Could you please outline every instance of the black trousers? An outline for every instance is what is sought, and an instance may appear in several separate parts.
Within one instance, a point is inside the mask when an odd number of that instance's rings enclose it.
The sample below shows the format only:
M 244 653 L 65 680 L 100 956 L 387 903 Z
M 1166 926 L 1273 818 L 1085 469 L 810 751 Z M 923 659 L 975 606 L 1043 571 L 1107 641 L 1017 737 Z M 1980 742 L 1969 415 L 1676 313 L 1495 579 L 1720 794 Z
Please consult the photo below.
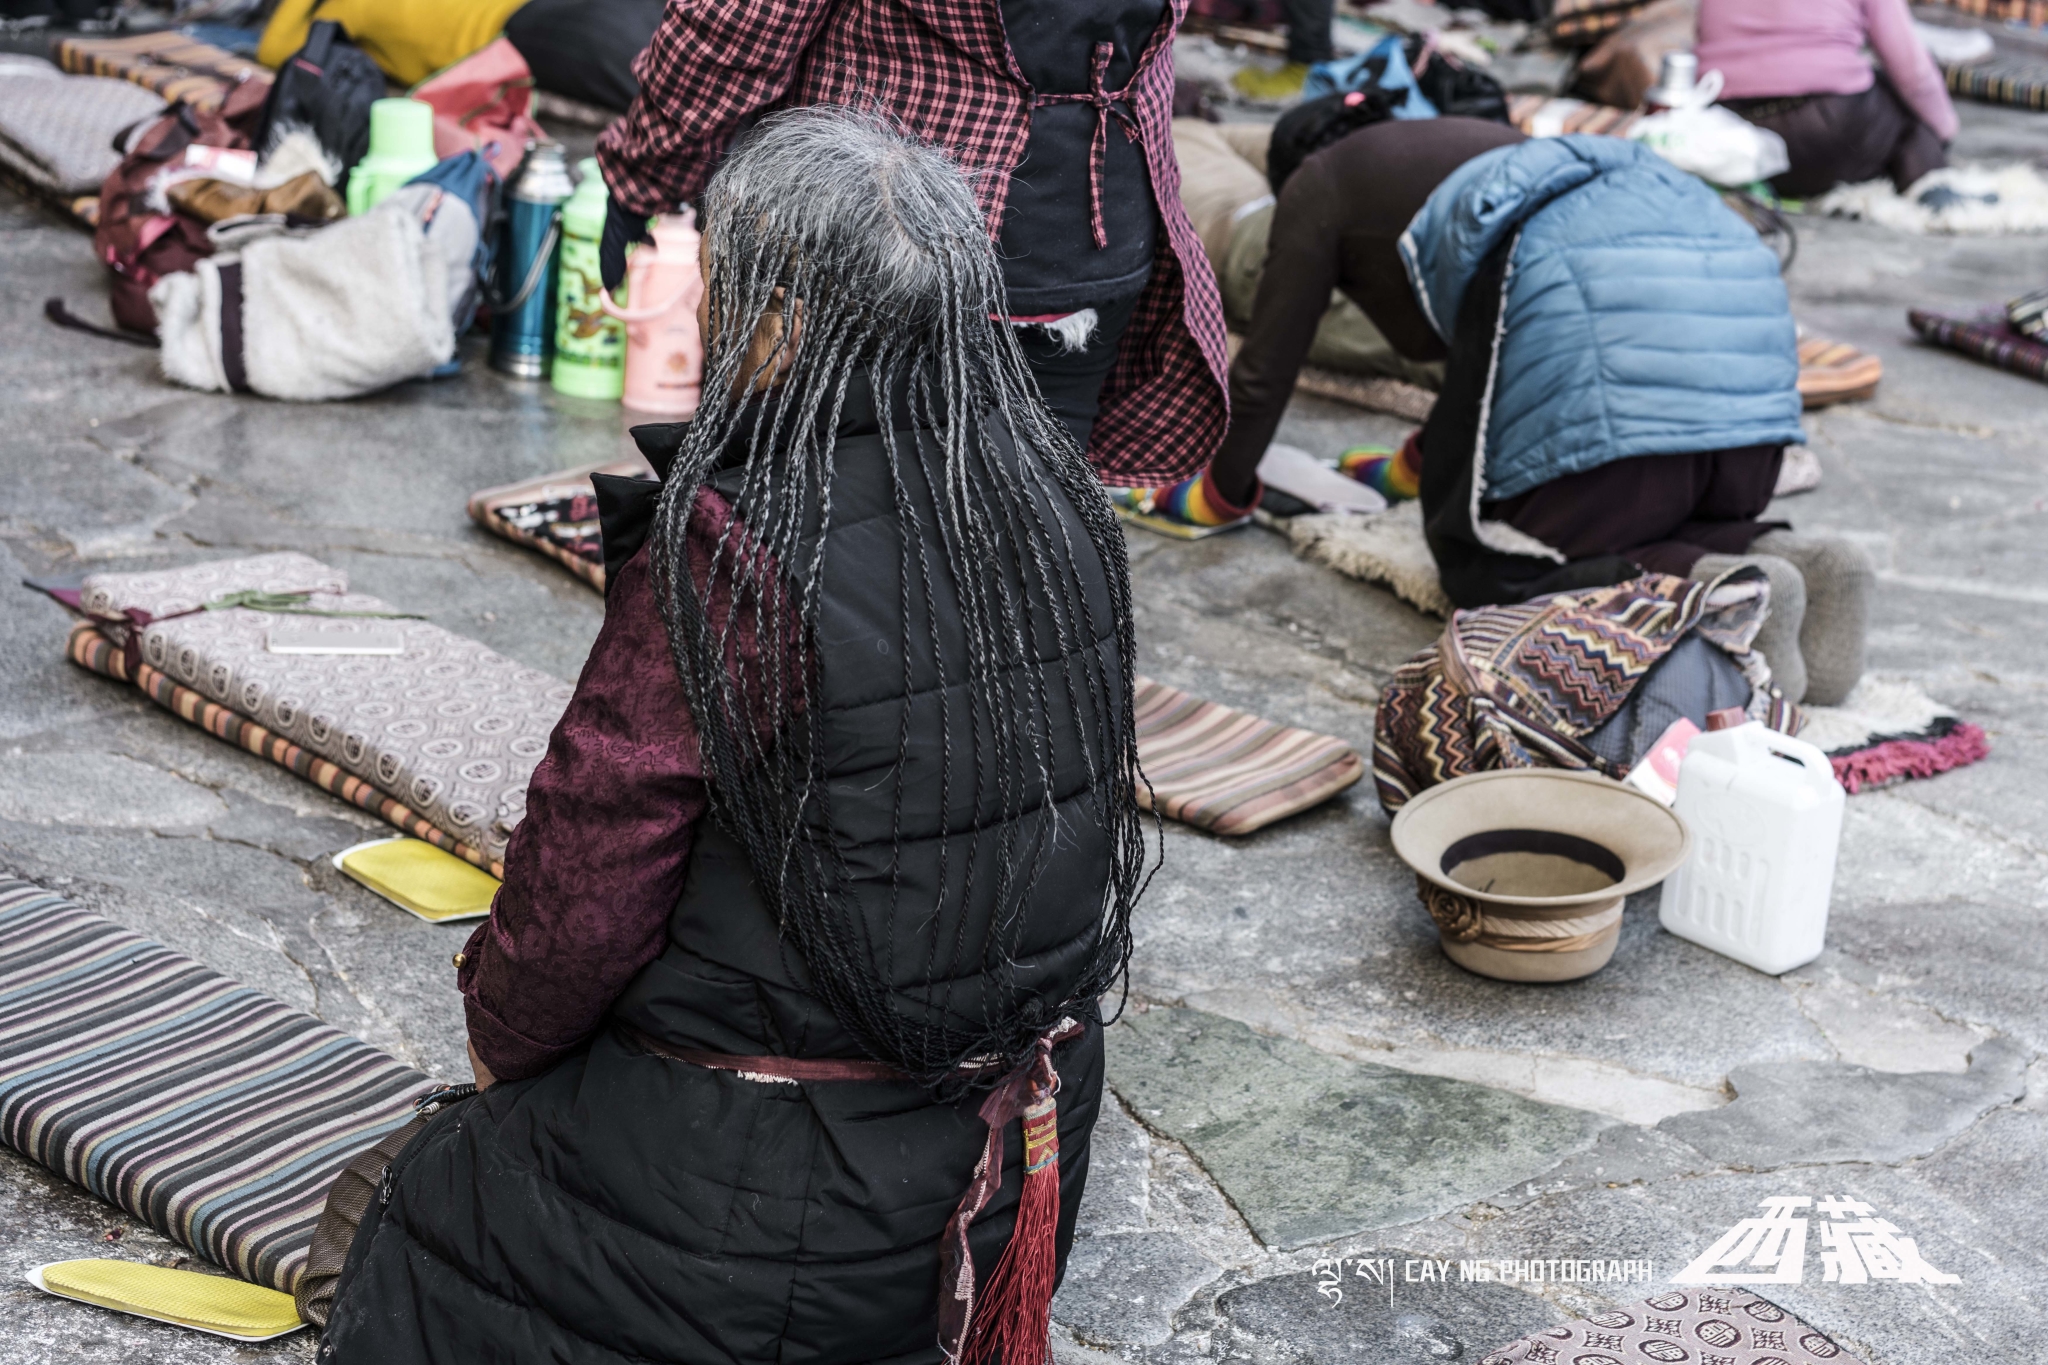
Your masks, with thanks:
M 1783 453 L 1782 446 L 1760 446 L 1685 454 L 1637 456 L 1562 476 L 1508 500 L 1482 503 L 1483 515 L 1525 531 L 1575 561 L 1615 554 L 1653 572 L 1685 577 L 1700 557 L 1709 553 L 1740 555 L 1770 526 L 1757 520 L 1772 499 Z
M 1783 195 L 1800 199 L 1820 195 L 1842 183 L 1860 183 L 1886 174 L 1901 194 L 1926 173 L 1948 165 L 1942 144 L 1881 75 L 1868 90 L 1855 95 L 1824 94 L 1788 99 L 1727 100 L 1728 106 L 1753 123 L 1778 133 L 1786 142 L 1791 166 L 1771 183 Z
M 1098 318 L 1097 328 L 1086 346 L 1075 352 L 1062 351 L 1060 342 L 1040 326 L 1022 326 L 1017 334 L 1027 362 L 1052 413 L 1066 425 L 1084 451 L 1088 448 L 1094 422 L 1098 414 L 1100 393 L 1115 360 L 1122 335 L 1129 324 L 1139 296 L 1135 295 L 1120 301 L 1095 305 Z

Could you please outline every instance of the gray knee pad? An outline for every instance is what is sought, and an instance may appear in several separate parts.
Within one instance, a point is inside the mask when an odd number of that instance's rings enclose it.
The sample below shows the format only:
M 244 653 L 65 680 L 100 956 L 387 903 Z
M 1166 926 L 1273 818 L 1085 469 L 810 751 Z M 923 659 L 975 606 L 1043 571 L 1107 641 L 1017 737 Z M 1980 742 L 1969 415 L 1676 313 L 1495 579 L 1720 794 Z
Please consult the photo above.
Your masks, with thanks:
M 1802 653 L 1802 629 L 1808 609 L 1806 586 L 1801 572 L 1789 561 L 1772 554 L 1755 553 L 1739 556 L 1710 554 L 1699 559 L 1689 576 L 1698 581 L 1710 581 L 1739 566 L 1753 566 L 1763 571 L 1770 586 L 1770 609 L 1753 645 L 1770 665 L 1773 680 L 1787 701 L 1800 702 L 1809 691 L 1808 669 Z
M 1842 537 L 1773 531 L 1756 540 L 1753 550 L 1791 562 L 1799 571 L 1805 583 L 1806 610 L 1799 640 L 1807 674 L 1806 703 L 1824 706 L 1840 705 L 1861 678 L 1864 670 L 1875 575 L 1874 565 L 1862 547 Z

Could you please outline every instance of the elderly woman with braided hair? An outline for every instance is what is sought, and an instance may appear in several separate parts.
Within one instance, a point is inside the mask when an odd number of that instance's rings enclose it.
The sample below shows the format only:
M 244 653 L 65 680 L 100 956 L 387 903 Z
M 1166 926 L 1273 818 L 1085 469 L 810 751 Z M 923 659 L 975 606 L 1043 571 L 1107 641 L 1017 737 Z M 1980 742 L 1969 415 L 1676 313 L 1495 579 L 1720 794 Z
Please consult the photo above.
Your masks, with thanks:
M 1103 1077 L 1099 997 L 1118 991 L 1148 848 L 1135 804 L 1128 572 L 1117 522 L 1072 434 L 1044 408 L 1001 309 L 997 262 L 967 180 L 945 155 L 847 111 L 813 108 L 773 116 L 744 139 L 707 189 L 706 401 L 692 424 L 639 430 L 664 483 L 604 489 L 611 579 L 605 624 L 533 785 L 492 917 L 469 942 L 458 969 L 481 1092 L 443 1111 L 397 1159 L 352 1244 L 321 1355 L 329 1365 L 496 1361 L 1043 1362 L 1049 1301 L 1070 1244 Z

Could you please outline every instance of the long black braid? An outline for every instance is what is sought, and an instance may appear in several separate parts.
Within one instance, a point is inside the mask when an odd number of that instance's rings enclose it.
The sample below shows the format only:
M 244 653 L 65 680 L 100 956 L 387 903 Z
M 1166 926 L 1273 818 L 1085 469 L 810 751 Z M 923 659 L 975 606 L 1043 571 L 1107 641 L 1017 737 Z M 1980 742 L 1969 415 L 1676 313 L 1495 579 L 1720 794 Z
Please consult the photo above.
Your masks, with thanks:
M 1047 1024 L 1122 984 L 1131 948 L 1130 915 L 1148 874 L 1145 824 L 1135 802 L 1131 603 L 1123 533 L 1080 447 L 1046 408 L 1003 313 L 1003 290 L 986 223 L 963 172 L 945 155 L 853 110 L 813 107 L 771 116 L 737 145 L 704 195 L 711 317 L 701 405 L 662 492 L 651 549 L 657 595 L 700 738 L 715 818 L 746 850 L 756 881 L 824 1003 L 869 1053 L 941 1091 L 961 1086 L 964 1062 L 1020 1058 Z M 1000 848 L 955 868 L 940 853 L 940 894 L 996 907 L 985 928 L 959 915 L 952 941 L 941 944 L 937 908 L 892 902 L 890 913 L 930 926 L 922 986 L 907 993 L 890 982 L 889 941 L 845 901 L 846 870 L 834 838 L 818 735 L 820 572 L 831 520 L 836 434 L 852 383 L 864 373 L 874 394 L 901 532 L 902 620 L 923 622 L 932 657 L 940 659 L 938 581 L 950 588 L 967 650 L 963 704 L 938 687 L 945 747 L 939 809 L 952 811 L 957 782 L 971 782 L 976 815 L 1001 824 Z M 1103 824 L 1111 857 L 1091 955 L 1064 999 L 1044 1000 L 1018 982 L 1016 956 L 1032 894 L 1059 841 L 1052 772 L 1063 725 L 1086 766 L 1088 812 Z M 745 453 L 735 510 L 707 555 L 701 528 L 693 561 L 689 525 L 706 481 Z M 997 984 L 998 1009 L 946 1009 L 963 956 Z M 755 322 L 775 313 L 785 322 L 773 353 L 745 374 Z M 1102 565 L 1112 619 L 1099 621 L 1082 568 L 1089 553 Z M 898 862 L 911 708 L 904 706 L 894 799 Z M 936 515 L 919 516 L 904 470 L 918 460 Z M 1070 504 L 1090 544 L 1074 544 L 1059 503 Z M 950 739 L 963 718 L 973 754 L 955 756 Z M 899 641 L 907 696 L 914 649 Z M 1040 668 L 1046 657 L 1078 661 L 1076 667 Z M 1114 638 L 1114 663 L 1093 645 Z

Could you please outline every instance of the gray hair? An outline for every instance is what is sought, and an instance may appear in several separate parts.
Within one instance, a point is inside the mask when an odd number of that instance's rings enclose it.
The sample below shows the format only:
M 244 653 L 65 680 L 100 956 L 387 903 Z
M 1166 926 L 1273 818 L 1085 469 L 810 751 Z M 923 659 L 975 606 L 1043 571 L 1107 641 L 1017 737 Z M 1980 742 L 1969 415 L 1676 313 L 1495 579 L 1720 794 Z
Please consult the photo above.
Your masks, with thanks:
M 1083 452 L 1045 406 L 1009 326 L 992 236 L 965 174 L 944 152 L 900 133 L 874 114 L 818 105 L 771 115 L 736 145 L 702 198 L 711 318 L 701 407 L 684 437 L 660 502 L 652 550 L 656 592 L 697 728 L 715 817 L 746 849 L 757 881 L 825 1004 L 871 1054 L 942 1090 L 968 1057 L 1023 1057 L 1050 1016 L 1083 1009 L 1123 980 L 1130 950 L 1129 915 L 1143 885 L 1148 844 L 1136 805 L 1131 610 L 1123 534 Z M 864 374 L 872 390 L 900 518 L 905 625 L 922 618 L 938 655 L 938 602 L 951 598 L 964 639 L 975 761 L 1016 818 L 1033 810 L 1055 821 L 1052 769 L 1062 730 L 1077 727 L 1093 808 L 1108 833 L 1111 864 L 1094 951 L 1067 1000 L 1031 1000 L 970 1028 L 946 1010 L 903 1010 L 862 926 L 837 894 L 846 872 L 831 834 L 816 735 L 818 580 L 830 527 L 836 433 L 851 383 Z M 1002 906 L 979 966 L 1024 1000 L 1015 961 L 1023 906 L 1054 848 L 1044 839 L 942 893 L 960 903 Z M 706 480 L 744 454 L 734 518 L 708 559 L 687 532 Z M 754 372 L 743 373 L 757 321 L 783 312 L 782 341 Z M 937 524 L 915 514 L 901 471 L 921 461 Z M 1087 555 L 1101 565 L 1114 619 L 1101 622 L 1084 586 Z M 1040 660 L 1072 656 L 1064 698 L 1048 696 Z M 1056 503 L 1070 505 L 1090 545 L 1075 544 Z M 1082 643 L 1115 638 L 1116 661 Z M 939 907 L 907 907 L 933 924 Z

